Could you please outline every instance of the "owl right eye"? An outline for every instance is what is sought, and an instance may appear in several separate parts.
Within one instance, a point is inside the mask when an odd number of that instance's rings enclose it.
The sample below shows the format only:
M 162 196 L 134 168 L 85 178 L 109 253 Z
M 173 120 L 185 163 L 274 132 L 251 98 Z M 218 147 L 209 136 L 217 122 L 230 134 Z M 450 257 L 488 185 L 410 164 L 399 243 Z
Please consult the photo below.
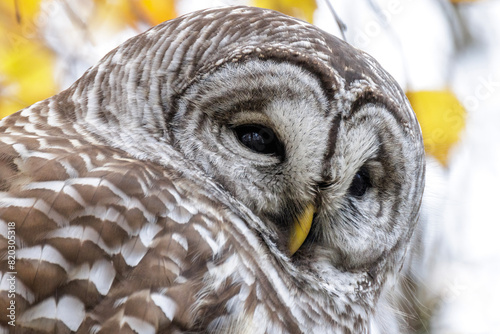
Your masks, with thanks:
M 270 128 L 260 125 L 251 124 L 249 125 L 242 125 L 234 127 L 233 129 L 238 139 L 244 146 L 257 153 L 262 154 L 275 155 L 281 158 L 284 156 L 284 149 L 283 145 L 275 134 Z

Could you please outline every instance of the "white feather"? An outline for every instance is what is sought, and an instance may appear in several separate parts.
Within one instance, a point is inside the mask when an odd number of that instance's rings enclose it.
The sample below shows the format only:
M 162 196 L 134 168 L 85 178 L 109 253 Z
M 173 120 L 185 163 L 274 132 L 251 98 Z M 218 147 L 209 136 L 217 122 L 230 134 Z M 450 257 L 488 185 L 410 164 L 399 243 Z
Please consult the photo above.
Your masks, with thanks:
M 157 293 L 153 293 L 152 295 L 151 293 L 151 298 L 154 302 L 162 311 L 167 318 L 171 321 L 172 321 L 175 315 L 177 309 L 177 305 L 174 300 L 162 294 Z

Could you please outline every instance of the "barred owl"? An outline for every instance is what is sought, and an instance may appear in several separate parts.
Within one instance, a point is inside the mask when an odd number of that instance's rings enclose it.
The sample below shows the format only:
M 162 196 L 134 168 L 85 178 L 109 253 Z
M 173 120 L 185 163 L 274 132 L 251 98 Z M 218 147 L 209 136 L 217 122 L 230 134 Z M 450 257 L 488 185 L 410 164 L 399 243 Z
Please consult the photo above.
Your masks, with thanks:
M 0 216 L 1 280 L 0 309 L 9 313 L 0 319 L 3 331 L 31 332 L 126 333 L 369 333 L 381 294 L 399 271 L 418 216 L 423 187 L 424 157 L 420 129 L 411 108 L 398 85 L 371 57 L 309 24 L 270 10 L 246 7 L 232 7 L 198 11 L 159 25 L 115 48 L 68 89 L 0 121 Z

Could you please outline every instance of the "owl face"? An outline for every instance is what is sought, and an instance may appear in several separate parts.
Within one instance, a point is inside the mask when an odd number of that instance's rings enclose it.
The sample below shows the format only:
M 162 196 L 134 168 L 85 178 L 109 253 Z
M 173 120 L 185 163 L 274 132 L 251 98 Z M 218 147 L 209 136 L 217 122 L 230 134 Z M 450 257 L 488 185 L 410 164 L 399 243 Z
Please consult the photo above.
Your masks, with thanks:
M 317 78 L 307 71 L 290 64 L 271 61 L 261 62 L 250 61 L 246 63 L 228 64 L 193 85 L 181 99 L 178 117 L 174 121 L 174 131 L 179 150 L 229 192 L 264 220 L 276 236 L 278 245 L 285 251 L 294 221 L 310 206 L 316 207 L 318 203 L 318 191 L 324 175 L 329 173 L 325 168 L 325 159 L 331 119 L 328 102 Z
M 177 149 L 235 198 L 246 205 L 264 221 L 275 244 L 284 252 L 299 258 L 324 257 L 327 262 L 345 270 L 371 268 L 383 254 L 393 248 L 411 222 L 407 219 L 396 221 L 395 213 L 408 195 L 403 188 L 418 176 L 418 170 L 411 170 L 406 153 L 412 145 L 399 139 L 405 136 L 393 111 L 381 101 L 370 100 L 368 95 L 359 94 L 360 98 L 347 107 L 328 99 L 318 77 L 304 68 L 285 62 L 269 60 L 225 64 L 209 75 L 202 78 L 189 88 L 179 101 L 179 111 L 172 123 Z M 290 254 L 289 245 L 293 241 L 294 225 L 301 217 L 311 206 L 314 212 L 310 233 L 297 254 Z

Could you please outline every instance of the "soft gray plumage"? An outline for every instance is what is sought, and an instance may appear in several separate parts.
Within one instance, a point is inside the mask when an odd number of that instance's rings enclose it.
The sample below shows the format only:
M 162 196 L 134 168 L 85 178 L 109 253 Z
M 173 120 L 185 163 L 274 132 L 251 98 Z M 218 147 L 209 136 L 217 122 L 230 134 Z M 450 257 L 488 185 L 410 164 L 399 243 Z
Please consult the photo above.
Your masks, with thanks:
M 9 302 L 7 254 L 9 222 L 15 222 L 16 248 L 16 331 L 32 329 L 50 332 L 135 332 L 288 333 L 368 332 L 383 287 L 399 270 L 418 215 L 423 188 L 424 156 L 419 126 L 407 101 L 397 84 L 372 58 L 311 25 L 269 10 L 243 7 L 199 11 L 161 24 L 117 47 L 66 91 L 5 118 L 0 124 L 0 247 L 2 251 L 0 308 L 5 310 Z M 294 226 L 311 207 L 315 214 L 308 237 L 295 254 L 290 247 Z M 4 316 L 0 322 L 5 329 L 10 328 Z

